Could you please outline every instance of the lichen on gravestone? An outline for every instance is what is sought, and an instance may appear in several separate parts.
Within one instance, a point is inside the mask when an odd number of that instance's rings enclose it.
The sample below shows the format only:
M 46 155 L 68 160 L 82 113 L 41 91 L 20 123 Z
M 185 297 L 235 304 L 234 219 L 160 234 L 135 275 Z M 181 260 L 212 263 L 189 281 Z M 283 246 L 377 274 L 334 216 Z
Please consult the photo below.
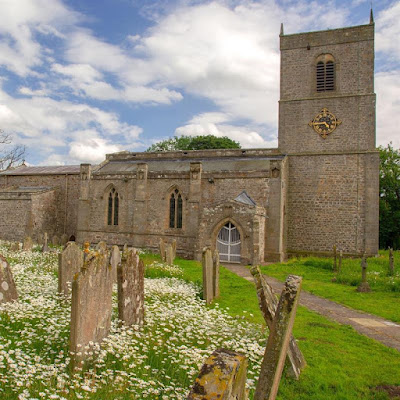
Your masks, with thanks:
M 69 242 L 63 252 L 59 254 L 58 275 L 58 292 L 68 296 L 69 290 L 68 282 L 69 283 L 73 282 L 74 277 L 81 269 L 83 265 L 84 257 L 83 251 L 77 246 L 75 242 Z
M 0 304 L 16 300 L 18 299 L 18 295 L 16 287 L 10 267 L 6 259 L 0 254 Z

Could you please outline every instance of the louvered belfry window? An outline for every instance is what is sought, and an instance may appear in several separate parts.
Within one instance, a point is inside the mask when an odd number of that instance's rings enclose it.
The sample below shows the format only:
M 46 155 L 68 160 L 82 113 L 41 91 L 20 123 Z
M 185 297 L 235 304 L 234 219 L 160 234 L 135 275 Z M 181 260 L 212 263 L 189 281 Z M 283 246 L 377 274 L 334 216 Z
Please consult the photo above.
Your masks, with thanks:
M 317 92 L 322 92 L 331 91 L 335 90 L 335 64 L 332 56 L 328 55 L 324 55 L 319 57 L 316 65 L 316 86 Z
M 183 214 L 183 202 L 181 194 L 180 194 L 178 189 L 175 189 L 173 193 L 172 192 L 169 201 L 169 227 L 172 228 L 182 228 Z

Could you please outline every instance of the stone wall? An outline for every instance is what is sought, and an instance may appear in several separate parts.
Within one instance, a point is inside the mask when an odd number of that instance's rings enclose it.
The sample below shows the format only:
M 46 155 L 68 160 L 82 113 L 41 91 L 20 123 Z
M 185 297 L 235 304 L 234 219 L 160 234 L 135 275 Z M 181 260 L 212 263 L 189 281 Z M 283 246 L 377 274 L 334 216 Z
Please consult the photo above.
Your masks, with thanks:
M 330 252 L 335 243 L 346 254 L 362 254 L 365 250 L 370 254 L 376 254 L 378 247 L 378 226 L 379 210 L 377 176 L 379 165 L 379 157 L 378 153 L 327 155 L 293 156 L 289 157 L 289 180 L 290 192 L 288 198 L 288 254 Z
M 0 188 L 13 187 L 49 187 L 54 189 L 54 203 L 56 216 L 54 219 L 54 225 L 50 231 L 54 231 L 54 234 L 60 235 L 65 233 L 69 236 L 76 235 L 79 195 L 79 175 L 0 175 Z M 7 218 L 15 218 L 9 215 L 5 214 Z

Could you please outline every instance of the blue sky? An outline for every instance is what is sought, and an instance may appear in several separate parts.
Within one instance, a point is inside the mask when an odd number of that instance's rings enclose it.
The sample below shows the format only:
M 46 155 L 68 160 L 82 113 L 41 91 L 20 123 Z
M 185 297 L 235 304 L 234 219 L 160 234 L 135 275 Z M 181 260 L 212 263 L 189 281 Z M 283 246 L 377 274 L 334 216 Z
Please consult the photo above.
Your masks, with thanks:
M 243 147 L 276 147 L 279 88 L 279 23 L 284 22 L 285 34 L 369 23 L 370 1 L 361 0 L 312 1 L 296 0 L 216 0 L 212 1 L 178 0 L 0 0 L 0 128 L 13 135 L 14 143 L 27 146 L 27 162 L 31 164 L 51 165 L 86 162 L 97 163 L 103 160 L 105 154 L 123 150 L 142 151 L 154 142 L 176 135 L 194 135 L 210 133 L 240 141 Z M 375 90 L 377 94 L 377 145 L 391 143 L 400 148 L 400 136 L 392 117 L 400 114 L 400 0 L 380 0 L 373 3 L 376 27 L 376 63 Z

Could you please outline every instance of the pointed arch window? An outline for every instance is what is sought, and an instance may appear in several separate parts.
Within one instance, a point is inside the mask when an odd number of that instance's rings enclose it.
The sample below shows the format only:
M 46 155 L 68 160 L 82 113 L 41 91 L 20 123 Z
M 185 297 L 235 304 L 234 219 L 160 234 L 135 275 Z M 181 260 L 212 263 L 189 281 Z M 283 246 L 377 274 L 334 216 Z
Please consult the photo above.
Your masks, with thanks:
M 180 229 L 182 228 L 183 218 L 183 201 L 182 196 L 177 188 L 171 194 L 169 200 L 169 227 L 172 228 L 176 228 Z
M 317 92 L 335 91 L 335 61 L 332 55 L 328 54 L 324 54 L 317 58 L 316 71 L 316 88 Z
M 109 193 L 108 199 L 107 216 L 107 224 L 111 226 L 114 225 L 118 225 L 119 213 L 119 197 L 118 193 L 114 187 Z

